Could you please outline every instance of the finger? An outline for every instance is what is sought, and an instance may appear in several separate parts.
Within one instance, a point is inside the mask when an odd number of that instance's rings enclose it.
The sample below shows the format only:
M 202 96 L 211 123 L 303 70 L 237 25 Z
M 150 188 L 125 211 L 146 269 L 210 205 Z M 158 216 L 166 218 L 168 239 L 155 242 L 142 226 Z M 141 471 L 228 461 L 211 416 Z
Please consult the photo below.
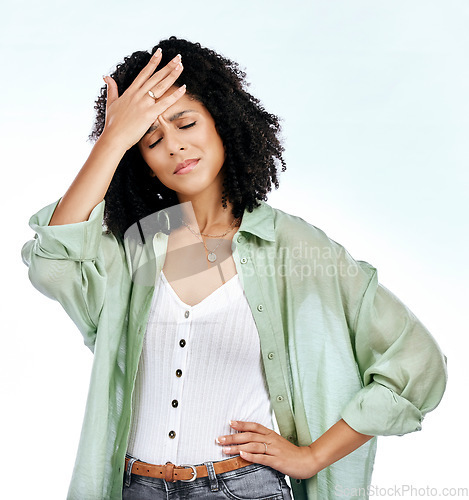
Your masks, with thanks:
M 141 88 L 154 72 L 161 60 L 162 54 L 161 49 L 157 49 L 157 51 L 151 56 L 150 60 L 144 68 L 140 72 L 129 87 L 130 88 Z
M 179 75 L 182 70 L 181 56 L 179 54 L 174 58 L 163 68 L 157 72 L 152 76 L 148 80 L 142 88 L 142 90 L 146 91 L 150 90 L 165 79 L 165 78 L 170 77 L 175 75 L 180 76 Z
M 180 75 L 183 70 L 182 64 L 180 62 L 171 72 L 168 76 L 158 83 L 149 89 L 153 92 L 156 98 L 160 98 L 174 83 L 178 79 Z M 145 85 L 142 89 L 146 89 Z
M 270 434 L 272 431 L 268 429 L 262 425 L 255 422 L 232 421 L 230 421 L 230 426 L 235 429 L 242 432 L 251 431 L 264 435 Z
M 230 434 L 232 435 L 222 436 L 216 439 L 219 444 L 227 444 L 225 445 L 234 444 L 241 444 L 251 442 L 263 442 L 265 438 L 265 435 L 263 435 L 251 432 L 240 432 L 242 433 Z
M 262 454 L 257 454 L 244 451 L 240 451 L 240 457 L 250 462 L 255 463 L 266 465 L 270 467 L 275 468 L 274 465 L 276 461 L 274 457 L 268 455 Z
M 180 87 L 169 95 L 155 102 L 156 105 L 152 108 L 152 112 L 154 116 L 154 121 L 160 115 L 167 109 L 171 106 L 185 94 L 186 90 L 186 84 Z
M 103 77 L 107 87 L 106 109 L 108 109 L 111 104 L 119 98 L 117 84 L 113 78 L 109 76 Z
M 266 454 L 266 448 L 264 443 L 256 442 L 250 442 L 250 443 L 234 446 L 223 446 L 223 453 L 228 455 L 239 454 L 242 450 L 250 453 L 259 454 Z

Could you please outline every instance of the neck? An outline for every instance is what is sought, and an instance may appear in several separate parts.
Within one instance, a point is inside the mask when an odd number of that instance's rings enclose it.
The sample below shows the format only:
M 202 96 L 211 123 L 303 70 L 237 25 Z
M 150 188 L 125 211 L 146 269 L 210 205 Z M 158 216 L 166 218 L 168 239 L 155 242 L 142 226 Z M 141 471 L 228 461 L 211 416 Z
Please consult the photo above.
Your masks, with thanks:
M 209 193 L 208 190 L 193 196 L 178 194 L 179 203 L 186 203 L 183 207 L 183 219 L 197 231 L 202 233 L 215 234 L 220 234 L 227 230 L 234 220 L 232 213 L 232 205 L 227 199 L 227 209 L 223 208 L 221 200 L 221 190 L 217 190 L 217 193 Z

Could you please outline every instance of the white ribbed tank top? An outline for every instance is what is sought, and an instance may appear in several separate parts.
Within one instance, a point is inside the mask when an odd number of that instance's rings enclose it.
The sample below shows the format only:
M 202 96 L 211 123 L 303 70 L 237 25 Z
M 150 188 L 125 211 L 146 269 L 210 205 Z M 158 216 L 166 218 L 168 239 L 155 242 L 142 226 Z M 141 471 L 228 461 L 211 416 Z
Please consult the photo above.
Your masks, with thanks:
M 216 437 L 236 432 L 229 425 L 229 420 L 253 421 L 273 429 L 273 417 L 261 357 L 259 336 L 252 314 L 237 274 L 195 306 L 186 305 L 177 295 L 162 272 L 157 281 L 138 369 L 132 403 L 132 415 L 128 451 L 133 456 L 151 464 L 164 464 L 169 461 L 175 464 L 201 464 L 206 461 L 223 460 L 231 456 L 222 453 L 222 446 L 215 442 Z

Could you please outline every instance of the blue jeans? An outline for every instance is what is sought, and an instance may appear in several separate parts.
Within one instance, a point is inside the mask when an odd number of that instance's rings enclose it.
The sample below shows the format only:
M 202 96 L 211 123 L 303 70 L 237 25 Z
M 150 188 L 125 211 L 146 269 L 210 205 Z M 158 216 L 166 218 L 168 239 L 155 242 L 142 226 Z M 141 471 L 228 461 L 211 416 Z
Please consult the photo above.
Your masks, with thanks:
M 285 475 L 267 466 L 259 464 L 252 464 L 233 471 L 227 472 L 215 475 L 212 462 L 206 462 L 210 477 L 198 478 L 192 482 L 182 482 L 178 481 L 174 483 L 167 482 L 163 479 L 141 476 L 133 474 L 128 478 L 125 471 L 122 500 L 184 500 L 188 499 L 213 500 L 223 499 L 240 500 L 291 500 L 290 488 L 285 480 Z

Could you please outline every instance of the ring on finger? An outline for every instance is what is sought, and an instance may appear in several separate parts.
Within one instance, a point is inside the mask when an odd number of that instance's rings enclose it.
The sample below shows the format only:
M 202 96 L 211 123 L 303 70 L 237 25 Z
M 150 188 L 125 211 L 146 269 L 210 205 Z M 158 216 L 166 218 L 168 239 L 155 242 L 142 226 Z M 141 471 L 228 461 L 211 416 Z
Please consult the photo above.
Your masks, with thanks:
M 267 445 L 265 442 L 263 443 L 265 447 L 265 451 L 264 454 L 267 454 Z
M 156 96 L 151 89 L 150 91 L 149 89 L 148 94 L 149 96 L 155 100 L 155 102 L 156 102 L 158 98 Z

